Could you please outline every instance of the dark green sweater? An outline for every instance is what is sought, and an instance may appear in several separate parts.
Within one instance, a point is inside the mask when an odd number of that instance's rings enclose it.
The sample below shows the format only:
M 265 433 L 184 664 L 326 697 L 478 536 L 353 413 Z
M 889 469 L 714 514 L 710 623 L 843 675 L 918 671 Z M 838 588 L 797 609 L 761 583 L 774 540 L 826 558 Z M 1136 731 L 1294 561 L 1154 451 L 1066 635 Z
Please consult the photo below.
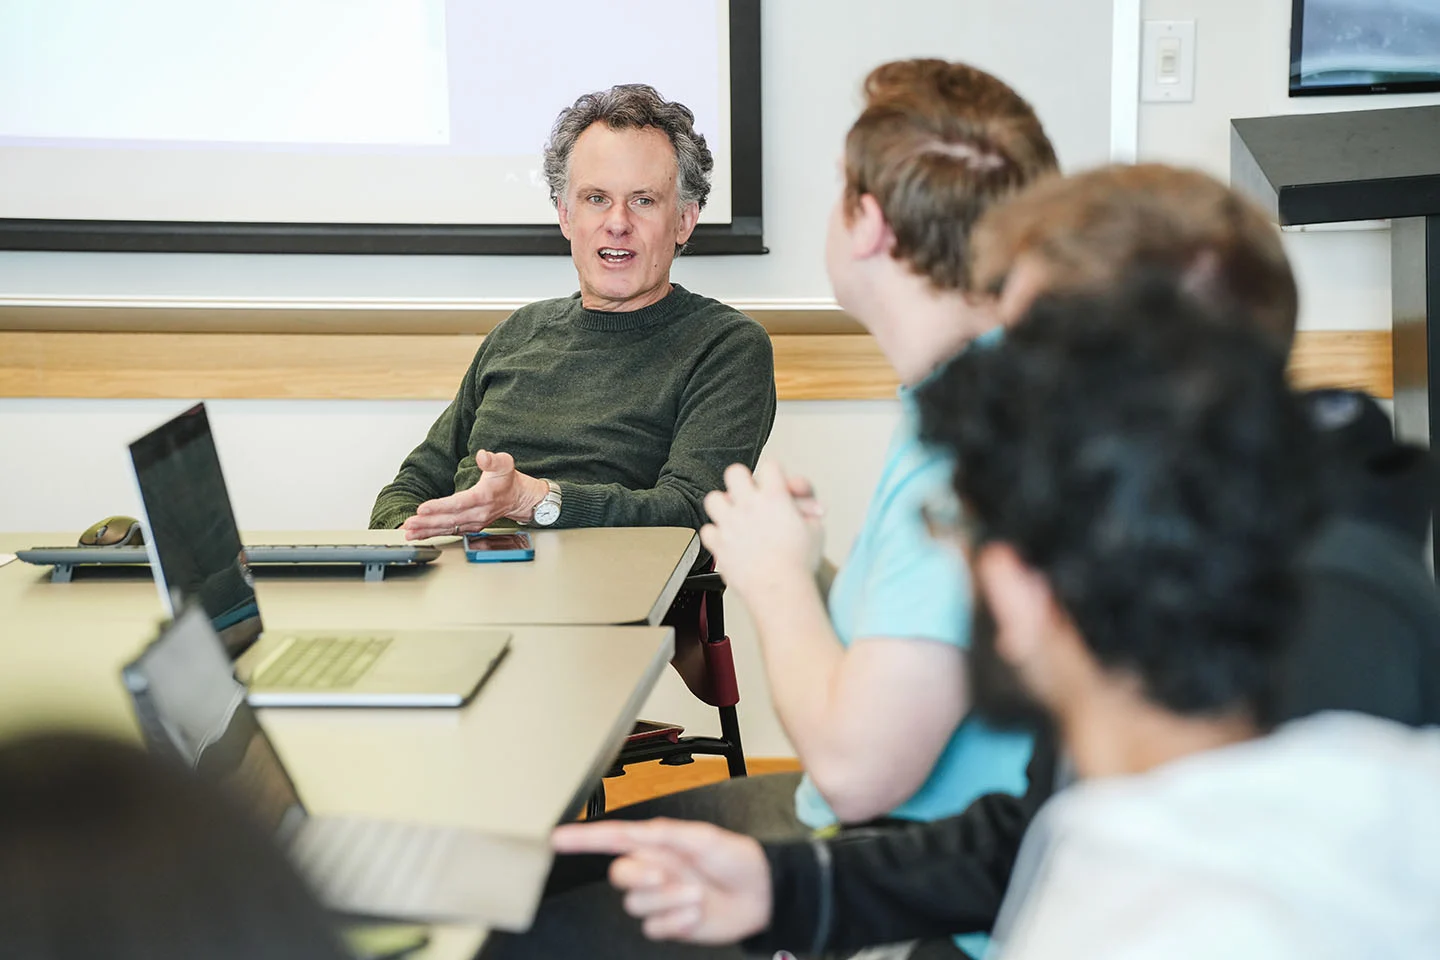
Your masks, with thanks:
M 663 301 L 627 314 L 583 309 L 579 295 L 529 304 L 506 319 L 483 341 L 452 402 L 378 496 L 370 518 L 371 528 L 397 528 L 422 502 L 472 487 L 480 477 L 473 457 L 480 448 L 512 454 L 521 472 L 560 483 L 563 507 L 556 526 L 702 526 L 704 494 L 722 486 L 722 470 L 737 461 L 753 468 L 773 425 L 776 403 L 772 350 L 768 334 L 757 322 L 720 302 L 692 294 L 677 285 Z

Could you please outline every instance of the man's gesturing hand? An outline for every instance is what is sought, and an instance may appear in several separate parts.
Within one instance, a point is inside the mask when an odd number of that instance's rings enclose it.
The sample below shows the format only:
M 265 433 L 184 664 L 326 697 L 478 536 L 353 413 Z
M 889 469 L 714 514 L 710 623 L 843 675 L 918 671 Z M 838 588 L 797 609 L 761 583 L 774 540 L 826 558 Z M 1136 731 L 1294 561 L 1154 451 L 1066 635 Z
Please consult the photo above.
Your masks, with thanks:
M 642 920 L 646 937 L 709 944 L 733 943 L 768 927 L 772 908 L 769 864 L 757 840 L 704 823 L 663 819 L 639 822 L 603 821 L 559 826 L 552 835 L 554 848 L 561 853 L 606 853 L 619 855 L 610 868 L 610 883 L 625 892 L 625 910 Z
M 419 506 L 416 514 L 405 521 L 401 527 L 407 539 L 419 539 L 465 532 L 478 532 L 502 517 L 524 522 L 532 519 L 535 507 L 550 491 L 545 480 L 531 477 L 515 469 L 513 456 L 480 449 L 475 458 L 482 475 L 473 487 L 447 497 L 427 501 Z

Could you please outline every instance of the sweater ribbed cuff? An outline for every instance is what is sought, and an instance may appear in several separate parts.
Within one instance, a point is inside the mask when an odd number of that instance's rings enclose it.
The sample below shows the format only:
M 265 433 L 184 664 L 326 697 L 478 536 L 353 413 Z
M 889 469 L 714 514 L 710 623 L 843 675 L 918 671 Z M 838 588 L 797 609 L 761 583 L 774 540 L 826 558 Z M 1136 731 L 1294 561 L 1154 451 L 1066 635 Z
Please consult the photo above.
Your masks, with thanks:
M 412 515 L 416 512 L 414 506 L 408 505 L 381 506 L 377 504 L 369 520 L 369 529 L 376 530 L 388 530 L 397 529 Z
M 804 953 L 823 951 L 830 934 L 832 899 L 830 892 L 829 851 L 823 841 L 807 840 L 798 842 L 762 844 L 769 866 L 771 881 L 772 909 L 770 927 L 741 943 L 746 952 L 769 953 L 780 950 Z
M 602 487 L 559 482 L 561 493 L 561 512 L 555 527 L 592 527 L 605 525 L 607 514 L 606 496 Z

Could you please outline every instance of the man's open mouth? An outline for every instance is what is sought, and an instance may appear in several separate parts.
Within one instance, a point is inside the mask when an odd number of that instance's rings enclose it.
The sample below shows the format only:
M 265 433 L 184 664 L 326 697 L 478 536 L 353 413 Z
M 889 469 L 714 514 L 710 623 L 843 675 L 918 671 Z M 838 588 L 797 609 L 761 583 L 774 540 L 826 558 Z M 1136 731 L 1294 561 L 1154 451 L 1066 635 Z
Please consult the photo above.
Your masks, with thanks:
M 600 257 L 608 263 L 617 264 L 626 262 L 635 258 L 635 252 L 627 250 L 609 247 L 598 250 Z

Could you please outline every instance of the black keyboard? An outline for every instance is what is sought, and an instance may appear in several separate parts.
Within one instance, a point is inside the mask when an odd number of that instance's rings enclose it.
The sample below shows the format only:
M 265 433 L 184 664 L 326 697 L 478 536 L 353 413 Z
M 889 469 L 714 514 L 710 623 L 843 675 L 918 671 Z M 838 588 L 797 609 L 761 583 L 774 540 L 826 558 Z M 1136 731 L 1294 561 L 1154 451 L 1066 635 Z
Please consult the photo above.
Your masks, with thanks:
M 427 563 L 439 557 L 440 548 L 428 545 L 390 544 L 351 544 L 347 545 L 258 545 L 245 547 L 247 559 L 252 564 L 373 564 L 402 565 Z M 70 547 L 37 547 L 17 552 L 17 557 L 26 562 L 43 565 L 66 564 L 149 564 L 145 546 Z

